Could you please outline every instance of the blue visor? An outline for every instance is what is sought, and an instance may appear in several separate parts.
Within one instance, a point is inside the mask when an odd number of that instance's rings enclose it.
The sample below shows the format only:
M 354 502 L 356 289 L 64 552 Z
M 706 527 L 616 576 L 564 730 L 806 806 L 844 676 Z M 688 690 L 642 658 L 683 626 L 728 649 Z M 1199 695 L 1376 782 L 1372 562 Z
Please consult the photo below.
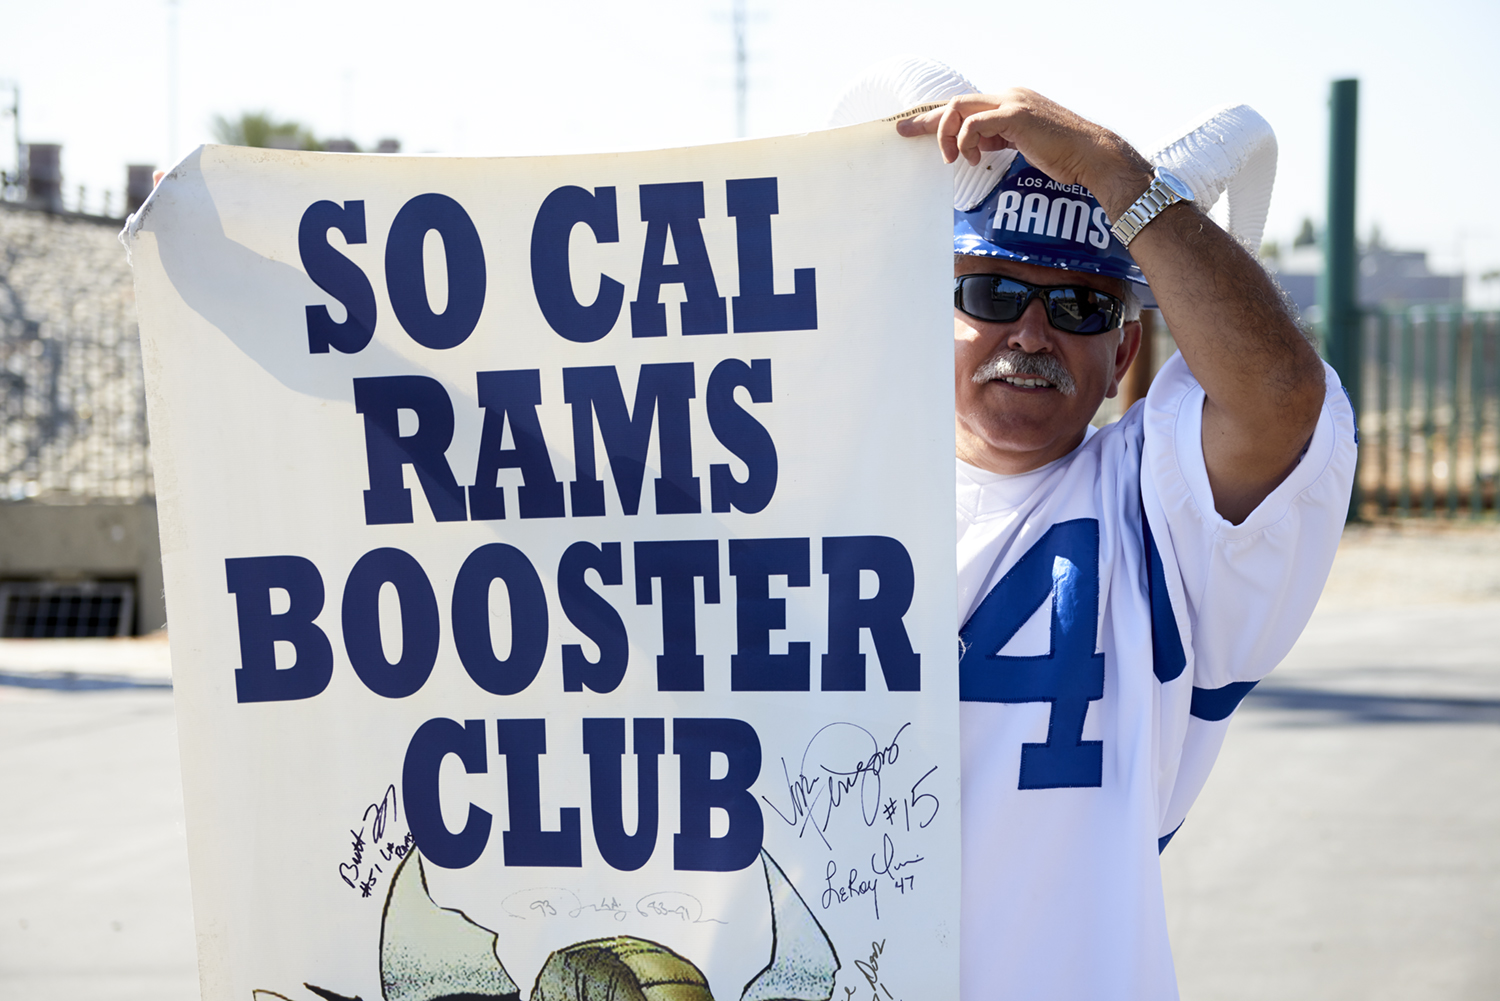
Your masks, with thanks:
M 1055 181 L 1017 154 L 1000 182 L 976 208 L 967 212 L 954 209 L 954 253 L 960 255 L 994 257 L 1054 268 L 1098 274 L 1132 281 L 1146 306 L 1153 304 L 1145 278 L 1124 246 L 1112 234 L 1106 212 L 1086 187 L 1076 184 L 1066 185 Z

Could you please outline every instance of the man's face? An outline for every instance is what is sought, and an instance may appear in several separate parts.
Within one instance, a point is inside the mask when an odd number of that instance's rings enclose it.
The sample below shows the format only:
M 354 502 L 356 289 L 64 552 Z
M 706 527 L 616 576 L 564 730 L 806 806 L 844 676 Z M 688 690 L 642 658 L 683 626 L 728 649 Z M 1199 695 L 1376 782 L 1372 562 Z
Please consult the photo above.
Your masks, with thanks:
M 1139 347 L 1140 322 L 1127 322 L 1123 328 L 1096 335 L 1071 334 L 1051 326 L 1040 298 L 1033 298 L 1018 321 L 1007 323 L 980 321 L 955 309 L 955 369 L 957 457 L 992 472 L 1022 473 L 1064 456 L 1081 442 L 1087 426 L 1104 398 L 1116 395 L 1120 381 Z M 955 276 L 976 273 L 999 274 L 1042 286 L 1083 285 L 1120 296 L 1121 282 L 1107 277 L 984 257 L 955 256 Z M 1000 374 L 1028 368 L 1053 375 L 1042 386 L 1017 384 L 1038 381 L 1038 376 Z M 1010 365 L 993 361 L 1015 351 Z

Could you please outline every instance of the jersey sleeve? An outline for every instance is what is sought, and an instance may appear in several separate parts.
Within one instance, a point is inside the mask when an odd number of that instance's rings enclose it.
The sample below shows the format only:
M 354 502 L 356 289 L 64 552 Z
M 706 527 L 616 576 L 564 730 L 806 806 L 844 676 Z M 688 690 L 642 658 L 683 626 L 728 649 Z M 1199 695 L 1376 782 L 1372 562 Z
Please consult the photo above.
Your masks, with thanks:
M 1152 540 L 1159 548 L 1164 580 L 1183 645 L 1191 651 L 1193 688 L 1209 693 L 1224 689 L 1227 697 L 1267 674 L 1286 656 L 1308 621 L 1325 584 L 1345 522 L 1356 463 L 1357 430 L 1350 401 L 1334 371 L 1325 364 L 1326 390 L 1323 407 L 1309 446 L 1292 472 L 1240 525 L 1231 524 L 1216 512 L 1202 449 L 1202 413 L 1205 394 L 1179 353 L 1162 368 L 1145 399 L 1142 457 L 1142 501 Z

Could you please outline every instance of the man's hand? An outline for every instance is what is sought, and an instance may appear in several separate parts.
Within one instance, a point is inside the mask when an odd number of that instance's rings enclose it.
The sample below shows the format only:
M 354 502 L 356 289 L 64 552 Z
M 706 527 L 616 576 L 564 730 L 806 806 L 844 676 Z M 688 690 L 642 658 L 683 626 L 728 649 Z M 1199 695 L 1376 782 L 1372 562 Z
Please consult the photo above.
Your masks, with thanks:
M 997 94 L 974 94 L 953 98 L 946 106 L 897 122 L 898 132 L 905 137 L 936 133 L 945 162 L 952 163 L 960 156 L 977 165 L 980 153 L 1013 148 L 1055 181 L 1065 184 L 1080 183 L 1091 190 L 1113 219 L 1118 217 L 1149 185 L 1153 175 L 1152 166 L 1122 138 L 1032 91 L 1018 88 Z
M 1147 279 L 1179 349 L 1207 395 L 1203 416 L 1203 450 L 1217 512 L 1232 523 L 1241 522 L 1293 469 L 1315 428 L 1326 390 L 1321 361 L 1287 309 L 1278 289 L 1256 260 L 1227 233 L 1187 202 L 1165 209 L 1132 240 L 1129 251 Z M 981 152 L 1012 148 L 1057 182 L 1084 184 L 1114 220 L 1148 188 L 1154 173 L 1149 163 L 1120 137 L 1029 90 L 1015 89 L 1000 94 L 959 96 L 941 108 L 897 122 L 901 136 L 936 134 L 946 163 L 961 155 L 976 164 Z

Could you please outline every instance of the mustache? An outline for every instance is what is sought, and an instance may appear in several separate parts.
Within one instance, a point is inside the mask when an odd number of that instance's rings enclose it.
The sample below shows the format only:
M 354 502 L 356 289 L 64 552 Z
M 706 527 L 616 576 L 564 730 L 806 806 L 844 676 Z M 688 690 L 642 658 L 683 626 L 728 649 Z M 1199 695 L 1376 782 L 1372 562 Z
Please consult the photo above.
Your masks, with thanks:
M 1033 354 L 1012 348 L 997 353 L 977 368 L 972 377 L 973 383 L 982 384 L 1003 376 L 1039 378 L 1051 383 L 1060 394 L 1070 396 L 1076 394 L 1076 383 L 1068 370 L 1054 355 L 1042 353 Z

